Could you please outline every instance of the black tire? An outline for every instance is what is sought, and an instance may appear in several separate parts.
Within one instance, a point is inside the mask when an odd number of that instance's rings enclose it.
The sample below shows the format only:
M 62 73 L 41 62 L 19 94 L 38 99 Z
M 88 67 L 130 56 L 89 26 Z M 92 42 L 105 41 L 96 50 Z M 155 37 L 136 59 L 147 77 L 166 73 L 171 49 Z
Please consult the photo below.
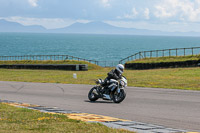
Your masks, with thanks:
M 119 91 L 121 92 L 119 93 L 117 93 L 117 89 L 112 95 L 113 101 L 115 103 L 119 103 L 123 101 L 125 99 L 126 95 L 125 91 L 123 89 Z
M 94 87 L 89 91 L 88 95 L 88 99 L 91 101 L 96 101 L 98 98 L 93 92 L 94 89 L 96 89 L 96 87 Z

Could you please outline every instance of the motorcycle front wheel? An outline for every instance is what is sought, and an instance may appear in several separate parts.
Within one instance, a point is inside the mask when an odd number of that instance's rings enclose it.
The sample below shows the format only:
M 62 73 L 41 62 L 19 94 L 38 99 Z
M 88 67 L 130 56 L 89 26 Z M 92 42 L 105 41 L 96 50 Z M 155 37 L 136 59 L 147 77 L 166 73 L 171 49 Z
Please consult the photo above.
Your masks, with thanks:
M 89 91 L 88 95 L 88 99 L 91 101 L 96 101 L 98 98 L 96 94 L 93 92 L 96 91 L 97 93 L 97 89 L 98 88 L 94 87 Z
M 119 103 L 123 101 L 125 99 L 126 95 L 125 91 L 124 91 L 122 88 L 118 94 L 117 90 L 112 94 L 113 102 L 115 103 Z

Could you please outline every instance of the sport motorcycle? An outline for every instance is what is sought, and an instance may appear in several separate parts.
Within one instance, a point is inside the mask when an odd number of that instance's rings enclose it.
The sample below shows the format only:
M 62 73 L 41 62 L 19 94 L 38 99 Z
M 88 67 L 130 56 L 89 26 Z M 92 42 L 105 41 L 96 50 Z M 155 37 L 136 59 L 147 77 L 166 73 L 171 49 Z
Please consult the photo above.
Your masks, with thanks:
M 97 86 L 96 84 L 89 92 L 88 95 L 88 99 L 91 101 L 95 101 L 99 99 L 100 98 L 102 98 L 104 100 L 111 100 L 115 103 L 119 103 L 123 101 L 124 100 L 126 96 L 125 89 L 127 86 L 127 79 L 123 76 L 122 78 L 118 80 L 112 79 L 111 79 L 108 81 L 107 82 L 105 86 L 105 82 L 107 81 L 102 80 L 103 79 L 98 79 L 96 82 Z

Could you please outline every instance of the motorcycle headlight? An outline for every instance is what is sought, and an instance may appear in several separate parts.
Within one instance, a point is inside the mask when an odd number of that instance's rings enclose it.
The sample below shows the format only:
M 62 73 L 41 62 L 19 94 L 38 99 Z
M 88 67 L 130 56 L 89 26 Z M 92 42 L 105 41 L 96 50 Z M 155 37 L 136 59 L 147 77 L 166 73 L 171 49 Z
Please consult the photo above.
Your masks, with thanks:
M 120 81 L 121 86 L 125 86 L 125 83 L 122 81 Z

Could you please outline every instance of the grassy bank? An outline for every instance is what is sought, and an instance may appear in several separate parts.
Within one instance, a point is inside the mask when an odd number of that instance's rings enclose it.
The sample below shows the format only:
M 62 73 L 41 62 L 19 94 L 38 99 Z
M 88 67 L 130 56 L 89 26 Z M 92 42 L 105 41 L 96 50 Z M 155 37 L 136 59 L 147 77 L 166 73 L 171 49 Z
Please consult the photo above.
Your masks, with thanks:
M 200 55 L 191 55 L 189 56 L 178 56 L 164 57 L 150 58 L 139 59 L 137 60 L 126 62 L 129 63 L 154 63 L 169 62 L 178 62 L 182 61 L 195 60 L 200 60 Z
M 142 70 L 125 70 L 124 75 L 127 77 L 128 81 L 128 86 L 147 87 L 169 88 L 180 89 L 196 90 L 200 90 L 200 68 L 198 67 L 196 68 L 184 68 L 164 69 Z M 78 84 L 94 84 L 94 80 L 98 79 L 99 78 L 105 78 L 107 74 L 111 69 L 112 68 L 103 68 L 98 70 L 80 71 L 69 71 L 47 70 L 27 70 L 5 69 L 0 69 L 0 81 L 14 81 L 33 82 L 54 83 Z M 73 73 L 77 73 L 77 79 L 73 79 Z
M 42 113 L 38 111 L 29 110 L 29 109 L 18 108 L 4 104 L 0 103 L 0 132 L 18 132 L 22 133 L 29 132 L 40 132 L 44 133 L 53 132 L 60 132 L 81 133 L 103 133 L 101 132 L 108 133 L 128 133 L 128 131 L 122 130 L 112 129 L 105 126 L 101 124 L 89 123 L 79 121 L 75 120 L 69 119 L 64 115 L 60 115 L 52 114 Z
M 58 61 L 50 61 L 52 60 L 44 61 L 37 61 L 27 60 L 23 60 L 21 61 L 0 61 L 0 65 L 3 64 L 10 64 L 8 65 L 17 64 L 86 64 L 88 65 L 88 69 L 91 70 L 95 69 L 95 70 L 103 68 L 101 67 L 96 65 L 85 61 L 68 60 Z

